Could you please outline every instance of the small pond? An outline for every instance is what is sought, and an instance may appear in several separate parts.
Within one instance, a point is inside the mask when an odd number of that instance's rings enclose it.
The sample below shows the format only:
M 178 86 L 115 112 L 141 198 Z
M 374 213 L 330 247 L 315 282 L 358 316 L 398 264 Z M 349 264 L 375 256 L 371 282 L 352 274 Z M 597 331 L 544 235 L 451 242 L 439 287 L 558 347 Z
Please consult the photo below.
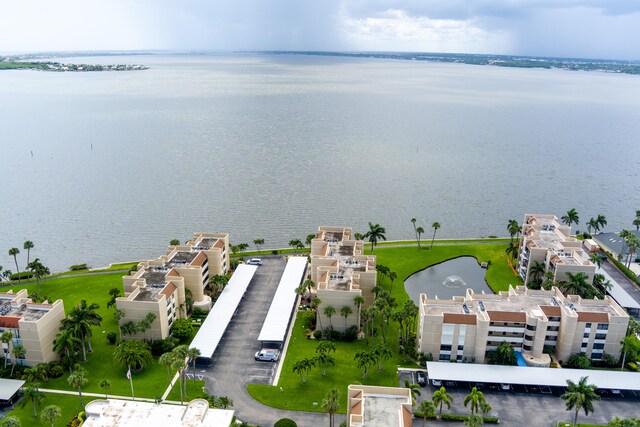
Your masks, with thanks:
M 467 288 L 471 288 L 477 293 L 493 293 L 485 281 L 485 274 L 486 270 L 481 268 L 475 258 L 466 256 L 452 259 L 430 267 L 411 275 L 404 283 L 406 292 L 413 301 L 418 305 L 419 303 L 419 295 L 424 292 L 429 298 L 450 299 L 454 296 L 464 296 Z

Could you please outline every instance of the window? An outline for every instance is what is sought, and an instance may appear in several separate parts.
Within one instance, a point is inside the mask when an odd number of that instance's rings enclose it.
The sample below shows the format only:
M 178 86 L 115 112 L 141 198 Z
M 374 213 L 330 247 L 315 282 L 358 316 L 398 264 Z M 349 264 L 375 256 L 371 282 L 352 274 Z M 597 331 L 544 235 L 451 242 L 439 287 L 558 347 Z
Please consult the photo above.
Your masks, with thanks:
M 603 356 L 603 353 L 593 352 L 591 358 L 594 360 L 601 360 Z
M 552 326 L 548 327 L 548 330 L 551 331 L 558 331 L 559 329 L 559 327 L 557 326 Z
M 450 360 L 451 355 L 447 354 L 440 354 L 439 359 L 440 360 Z
M 548 318 L 550 322 L 559 322 L 561 320 L 560 316 L 552 316 Z
M 532 341 L 534 340 L 534 336 L 530 335 L 526 335 L 524 336 L 525 340 Z
M 597 325 L 597 330 L 608 330 L 608 324 L 606 323 L 601 323 Z
M 591 328 L 592 324 L 591 322 L 587 322 L 585 325 L 585 328 Z
M 531 351 L 532 350 L 532 346 L 527 345 L 523 345 L 523 350 L 527 351 Z
M 545 340 L 550 341 L 557 341 L 557 336 L 553 336 L 547 335 L 545 338 Z
M 464 345 L 458 345 L 457 349 L 459 350 L 463 350 L 464 349 Z
M 536 326 L 534 325 L 527 325 L 526 328 L 529 331 L 536 331 Z
M 583 334 L 583 338 L 589 338 L 590 334 L 590 333 L 587 332 Z
M 603 340 L 606 339 L 607 335 L 605 334 L 596 334 L 595 337 L 595 339 L 599 340 Z
M 451 351 L 452 347 L 451 345 L 441 345 L 440 350 L 443 351 Z
M 605 349 L 604 348 L 604 344 L 602 343 L 594 343 L 593 348 L 595 350 Z
M 586 348 L 588 343 L 584 342 L 583 342 L 581 346 L 582 348 Z

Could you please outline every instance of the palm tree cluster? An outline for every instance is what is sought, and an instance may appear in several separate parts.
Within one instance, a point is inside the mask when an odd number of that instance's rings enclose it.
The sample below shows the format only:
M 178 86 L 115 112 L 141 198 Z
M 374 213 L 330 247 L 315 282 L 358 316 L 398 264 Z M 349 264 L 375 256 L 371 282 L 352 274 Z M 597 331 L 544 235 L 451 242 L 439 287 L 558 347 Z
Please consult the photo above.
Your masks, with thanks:
M 568 280 L 562 281 L 557 284 L 565 295 L 578 295 L 584 298 L 592 298 L 598 294 L 597 290 L 588 281 L 588 275 L 582 272 L 574 273 L 567 272 Z
M 293 372 L 300 374 L 303 385 L 307 381 L 308 375 L 315 366 L 319 366 L 321 370 L 321 375 L 324 377 L 329 366 L 335 366 L 335 358 L 330 354 L 336 352 L 336 347 L 334 343 L 330 341 L 321 341 L 316 348 L 316 356 L 309 358 L 305 358 L 298 361 L 293 365 Z
M 511 239 L 510 244 L 513 245 L 514 241 L 514 237 L 516 237 L 522 231 L 522 227 L 519 224 L 515 219 L 510 219 L 508 222 L 507 229 L 510 235 Z
M 625 263 L 626 267 L 629 268 L 632 260 L 635 258 L 636 251 L 640 245 L 640 240 L 636 234 L 629 231 L 624 228 L 620 234 L 620 235 L 628 249 L 626 252 L 627 257 Z M 625 250 L 623 245 L 623 249 L 620 255 L 623 256 Z
M 30 258 L 30 250 L 34 248 L 34 243 L 28 240 L 23 243 L 23 249 L 27 251 L 27 259 L 25 264 L 27 269 L 31 270 L 30 265 L 31 265 Z M 39 262 L 33 265 L 34 267 L 38 266 L 39 267 L 37 272 L 33 270 L 34 275 L 39 274 L 41 278 L 50 274 L 49 269 L 45 267 L 40 263 L 39 259 L 35 259 Z M 8 250 L 8 254 L 14 258 L 14 263 L 16 267 L 16 271 L 19 275 L 20 271 L 19 265 L 17 260 L 17 256 L 20 252 L 19 248 L 13 247 Z M 12 270 L 6 270 L 0 265 L 0 282 L 2 281 L 11 282 Z M 18 282 L 20 282 L 20 278 L 18 278 Z M 38 279 L 38 284 L 40 283 Z
M 591 230 L 592 230 L 597 233 L 603 229 L 607 225 L 607 221 L 605 216 L 601 214 L 598 214 L 597 217 L 593 218 L 593 216 L 587 223 L 587 229 L 589 234 L 591 234 Z
M 54 350 L 68 366 L 72 366 L 76 359 L 78 344 L 82 351 L 82 357 L 83 361 L 87 361 L 87 349 L 90 353 L 92 350 L 90 339 L 92 335 L 92 330 L 94 326 L 101 326 L 102 318 L 97 312 L 99 305 L 95 303 L 89 304 L 84 300 L 80 300 L 82 301 L 70 311 L 66 318 L 62 320 L 60 328 L 61 332 L 57 334 L 54 343 Z
M 393 353 L 385 344 L 376 344 L 367 351 L 364 350 L 356 353 L 354 357 L 358 368 L 361 369 L 362 373 L 363 379 L 367 378 L 370 367 L 376 364 L 379 371 L 383 369 L 383 362 L 393 357 Z
M 170 352 L 165 353 L 161 355 L 158 362 L 162 365 L 166 367 L 169 380 L 170 383 L 171 379 L 171 371 L 177 371 L 179 375 L 180 387 L 180 394 L 181 404 L 187 396 L 186 377 L 186 373 L 190 363 L 192 367 L 194 385 L 196 380 L 195 371 L 195 363 L 201 352 L 196 348 L 191 348 L 187 345 L 181 345 L 176 347 Z M 150 351 L 148 356 L 151 357 Z M 133 343 L 137 341 L 129 341 Z
M 491 364 L 498 365 L 502 365 L 513 366 L 517 365 L 517 358 L 516 353 L 512 346 L 508 343 L 506 341 L 502 341 L 500 345 L 494 350 L 487 351 L 487 356 Z
M 148 312 L 143 319 L 137 322 L 131 321 L 124 324 L 120 327 L 121 333 L 127 335 L 131 338 L 135 334 L 140 333 L 144 333 L 144 341 L 148 342 L 146 333 L 151 327 L 156 318 L 156 313 Z

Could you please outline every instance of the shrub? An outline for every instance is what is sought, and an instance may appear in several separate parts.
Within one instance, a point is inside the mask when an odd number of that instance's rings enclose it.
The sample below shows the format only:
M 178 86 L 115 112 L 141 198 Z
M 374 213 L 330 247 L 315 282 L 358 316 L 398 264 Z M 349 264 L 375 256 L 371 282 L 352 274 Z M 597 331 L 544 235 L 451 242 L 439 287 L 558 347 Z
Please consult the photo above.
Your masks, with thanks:
M 270 252 L 274 255 L 277 255 L 278 254 L 278 250 L 273 250 Z
M 304 328 L 307 329 L 312 329 L 314 325 L 315 321 L 315 312 L 311 311 L 307 311 L 302 314 L 302 323 Z
M 354 325 L 346 329 L 343 335 L 343 337 L 344 341 L 351 342 L 357 340 L 358 334 L 358 327 Z
M 589 358 L 583 353 L 578 353 L 571 355 L 566 365 L 568 367 L 578 369 L 587 369 L 591 366 L 591 362 Z
M 171 330 L 172 332 L 172 336 L 182 342 L 189 338 L 193 330 L 193 326 L 190 320 L 181 318 L 176 320 L 175 320 L 172 326 Z
M 81 264 L 71 265 L 69 268 L 70 271 L 86 270 L 88 268 L 86 262 L 85 264 Z
M 320 330 L 315 330 L 313 333 L 313 337 L 316 339 L 321 339 L 322 337 L 322 331 Z
M 638 371 L 638 367 L 636 363 L 632 362 L 626 363 L 629 370 L 636 372 Z
M 558 368 L 558 364 L 554 361 L 551 361 L 550 366 L 552 368 Z
M 117 339 L 117 333 L 112 331 L 111 331 L 106 334 L 107 343 L 112 344 L 112 345 L 116 343 Z
M 201 309 L 197 307 L 194 307 L 192 311 L 192 317 L 206 317 L 208 314 L 209 313 L 205 310 Z
M 285 418 L 278 420 L 274 425 L 274 427 L 297 427 L 297 426 L 296 422 L 292 420 L 287 418 Z
M 151 349 L 152 355 L 158 357 L 163 354 L 172 350 L 176 347 L 178 343 L 178 339 L 171 337 L 167 337 L 169 338 L 158 340 L 154 340 L 151 344 Z
M 64 368 L 62 366 L 58 365 L 51 367 L 51 369 L 49 375 L 52 378 L 59 378 L 63 376 L 65 372 Z
M 11 274 L 10 279 L 11 281 L 28 279 L 33 278 L 35 274 L 29 271 L 25 271 L 23 272 Z

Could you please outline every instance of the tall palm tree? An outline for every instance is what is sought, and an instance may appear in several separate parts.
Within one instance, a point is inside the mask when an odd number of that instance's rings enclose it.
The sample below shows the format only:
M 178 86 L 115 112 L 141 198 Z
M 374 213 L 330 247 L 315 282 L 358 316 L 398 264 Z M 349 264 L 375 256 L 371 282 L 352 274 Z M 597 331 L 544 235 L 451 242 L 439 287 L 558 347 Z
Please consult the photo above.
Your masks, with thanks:
M 344 318 L 345 319 L 344 322 L 345 329 L 346 331 L 347 323 L 347 317 L 353 313 L 353 311 L 350 306 L 344 306 L 340 308 L 340 313 Z
M 445 387 L 441 387 L 434 392 L 432 399 L 435 405 L 439 407 L 439 411 L 438 416 L 441 416 L 443 404 L 447 406 L 449 410 L 453 401 L 453 398 L 451 394 L 447 393 Z
M 414 229 L 414 233 L 416 237 L 417 240 L 418 238 L 417 230 L 416 226 L 416 222 L 418 220 L 415 218 L 411 218 L 410 222 L 412 223 Z
M 60 407 L 55 405 L 50 405 L 45 407 L 41 413 L 41 420 L 46 423 L 49 423 L 53 427 L 55 423 L 62 415 L 62 411 Z
M 111 390 L 111 383 L 109 379 L 103 379 L 99 382 L 99 386 L 105 393 L 105 399 L 109 398 L 108 397 L 108 394 Z
M 391 282 L 390 293 L 392 292 L 393 286 L 394 281 L 397 279 L 397 273 L 393 271 L 389 271 L 388 276 Z
M 35 260 L 27 264 L 26 268 L 34 273 L 36 280 L 38 288 L 37 292 L 40 293 L 40 285 L 44 277 L 49 276 L 50 272 L 49 268 L 45 266 L 41 263 L 39 258 L 36 258 Z
M 336 313 L 336 309 L 332 306 L 329 305 L 324 308 L 324 315 L 329 318 L 329 323 L 330 323 L 329 327 L 332 328 L 332 323 L 331 319 L 334 314 Z
M 431 227 L 435 230 L 434 231 L 432 238 L 431 247 L 432 249 L 434 242 L 437 230 L 441 227 L 440 223 L 436 221 L 437 222 L 432 223 Z
M 627 264 L 627 268 L 629 268 L 637 249 L 640 244 L 640 240 L 635 234 L 631 233 L 630 233 L 626 239 L 627 245 L 629 250 L 628 251 Z
M 602 291 L 606 297 L 608 291 L 609 293 L 613 286 L 610 281 L 606 279 L 604 275 L 597 273 L 594 276 L 593 282 L 593 286 L 600 291 Z
M 593 229 L 597 231 L 598 225 L 598 224 L 595 218 L 592 217 L 586 224 L 587 226 L 588 233 L 591 234 L 591 230 Z
M 253 242 L 256 246 L 256 248 L 259 252 L 261 244 L 262 245 L 264 245 L 265 240 L 262 237 L 261 239 L 257 239 L 253 240 Z
M 421 247 L 420 245 L 421 233 L 422 235 L 425 231 L 423 227 L 417 227 L 416 231 L 418 247 L 420 248 Z
M 10 359 L 10 349 L 11 351 L 9 344 L 10 344 L 12 339 L 13 339 L 13 333 L 7 330 L 5 330 L 0 336 L 0 340 L 3 344 L 4 366 L 6 368 L 8 360 Z M 4 348 L 4 344 L 8 345 L 7 346 L 6 349 Z
M 298 373 L 301 377 L 303 385 L 306 383 L 306 376 L 315 364 L 315 359 L 303 358 L 305 359 L 300 360 L 293 365 L 292 369 L 294 373 Z
M 32 404 L 33 408 L 34 419 L 38 417 L 37 408 L 40 404 L 44 398 L 44 394 L 38 390 L 38 384 L 30 384 L 23 388 L 23 398 L 19 405 L 24 406 L 30 400 Z
M 167 352 L 165 353 L 164 353 L 159 357 L 158 362 L 162 365 L 166 367 L 169 383 L 171 380 L 171 368 L 173 364 L 175 358 L 173 353 L 171 352 Z
M 27 250 L 27 260 L 26 264 L 28 265 L 30 261 L 30 250 L 34 248 L 34 243 L 31 241 L 28 240 L 24 242 L 23 247 L 24 250 Z
M 14 356 L 14 364 L 13 364 L 10 376 L 12 376 L 15 367 L 18 363 L 18 361 L 24 359 L 26 355 L 27 351 L 25 347 L 21 344 L 17 344 L 12 347 L 12 352 Z
M 565 402 L 567 411 L 575 409 L 573 425 L 575 427 L 576 426 L 579 410 L 583 409 L 586 416 L 594 410 L 593 405 L 593 401 L 601 399 L 596 392 L 597 387 L 594 385 L 587 384 L 588 377 L 586 376 L 581 378 L 577 384 L 570 380 L 567 380 L 567 391 L 561 397 Z
M 435 416 L 436 412 L 436 406 L 432 400 L 426 400 L 421 402 L 417 409 L 417 412 L 421 413 L 423 418 L 423 426 L 426 425 L 426 420 L 427 418 Z
M 321 368 L 321 374 L 323 377 L 326 376 L 326 372 L 329 365 L 334 366 L 335 364 L 335 358 L 329 354 L 324 352 L 321 352 L 313 358 L 314 363 L 317 363 Z
M 338 389 L 334 388 L 329 391 L 323 400 L 322 405 L 323 410 L 329 413 L 329 426 L 334 427 L 334 417 L 335 413 L 337 413 L 340 408 L 339 401 L 339 393 Z
M 80 406 L 81 408 L 83 407 L 82 392 L 82 387 L 88 384 L 87 371 L 83 368 L 77 364 L 68 378 L 67 381 L 70 386 L 78 389 Z
M 188 349 L 186 353 L 190 363 L 192 364 L 192 369 L 194 385 L 195 387 L 196 381 L 195 366 L 197 358 L 201 355 L 201 353 L 199 349 L 194 347 Z
M 362 314 L 361 307 L 365 300 L 361 295 L 357 295 L 353 298 L 353 302 L 356 307 L 357 307 L 358 313 L 358 318 L 361 318 Z
M 537 289 L 539 289 L 542 282 L 542 277 L 546 271 L 544 263 L 541 263 L 537 261 L 534 261 L 534 262 L 530 269 L 530 274 L 532 275 L 534 282 L 537 286 Z
M 309 278 L 310 279 L 306 279 L 303 283 L 304 284 L 308 291 L 309 300 L 311 300 L 312 296 L 311 291 L 315 286 L 315 284 L 313 280 Z
M 19 275 L 20 272 L 19 267 L 17 261 L 17 256 L 20 252 L 19 249 L 14 247 L 14 248 L 9 249 L 8 253 L 9 255 L 14 257 L 14 261 L 18 275 Z M 20 278 L 18 280 L 20 283 Z
M 589 260 L 595 265 L 599 268 L 600 268 L 603 262 L 602 258 L 596 253 L 590 253 L 589 256 Z
M 562 282 L 561 287 L 566 295 L 578 295 L 584 298 L 588 298 L 590 293 L 590 286 L 587 281 L 589 276 L 582 272 L 577 273 L 567 273 L 569 280 Z
M 312 307 L 315 312 L 317 321 L 321 331 L 323 330 L 320 317 L 318 311 L 319 306 L 322 302 L 322 300 L 316 295 L 311 299 L 310 306 Z
M 470 409 L 472 414 L 478 413 L 480 409 L 483 402 L 486 403 L 486 397 L 485 399 L 484 394 L 475 387 L 474 386 L 471 391 L 465 398 L 463 403 L 466 408 L 469 403 Z
M 509 233 L 511 238 L 511 242 L 509 243 L 513 244 L 514 238 L 521 230 L 521 228 L 517 221 L 514 219 L 510 219 L 508 222 L 507 229 Z
M 367 379 L 369 369 L 371 365 L 375 363 L 375 356 L 371 352 L 365 351 L 360 351 L 355 354 L 354 359 L 357 363 L 357 367 L 362 370 L 362 375 L 363 379 Z
M 384 227 L 380 226 L 380 224 L 374 224 L 369 221 L 369 230 L 364 236 L 364 238 L 368 238 L 371 245 L 371 253 L 373 254 L 375 246 L 377 246 L 378 240 L 387 240 L 385 235 L 386 231 Z
M 598 233 L 601 229 L 602 231 L 607 224 L 607 221 L 605 216 L 601 214 L 598 214 L 596 218 L 596 225 L 597 225 L 596 230 Z
M 518 244 L 511 244 L 506 248 L 505 252 L 514 260 L 516 259 L 519 249 L 519 248 Z
M 566 212 L 567 213 L 561 217 L 561 221 L 565 224 L 569 226 L 570 226 L 575 223 L 577 226 L 579 223 L 579 215 L 577 211 L 573 208 Z

